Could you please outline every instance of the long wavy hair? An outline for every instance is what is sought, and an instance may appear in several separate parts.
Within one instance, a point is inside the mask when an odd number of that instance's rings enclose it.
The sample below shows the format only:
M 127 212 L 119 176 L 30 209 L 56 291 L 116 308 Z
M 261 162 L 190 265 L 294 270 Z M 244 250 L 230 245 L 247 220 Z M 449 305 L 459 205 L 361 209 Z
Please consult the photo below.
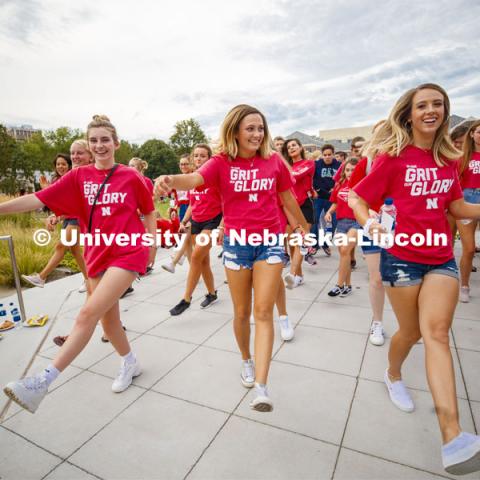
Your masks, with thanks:
M 473 138 L 473 133 L 480 125 L 480 119 L 472 123 L 467 132 L 465 137 L 463 146 L 462 151 L 463 153 L 460 161 L 459 174 L 461 176 L 467 168 L 470 161 L 472 157 L 472 155 L 475 150 L 475 144 Z
M 401 151 L 408 145 L 413 143 L 413 136 L 410 118 L 412 113 L 413 99 L 416 93 L 425 89 L 430 89 L 435 90 L 442 94 L 444 101 L 444 117 L 440 126 L 436 132 L 432 148 L 433 155 L 436 163 L 439 167 L 445 166 L 448 161 L 455 160 L 459 158 L 461 154 L 453 145 L 450 140 L 448 133 L 448 129 L 450 117 L 450 102 L 446 91 L 438 85 L 431 83 L 425 83 L 409 90 L 403 94 L 395 104 L 386 121 L 376 129 L 368 145 L 367 152 L 372 151 L 376 153 L 386 153 L 392 156 L 399 156 Z

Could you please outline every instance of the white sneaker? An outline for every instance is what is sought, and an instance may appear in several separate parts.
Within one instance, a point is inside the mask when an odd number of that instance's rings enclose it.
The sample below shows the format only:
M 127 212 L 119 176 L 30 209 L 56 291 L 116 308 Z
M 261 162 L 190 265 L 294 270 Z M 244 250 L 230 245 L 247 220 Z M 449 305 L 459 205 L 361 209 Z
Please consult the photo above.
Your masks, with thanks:
M 304 278 L 303 276 L 299 276 L 295 275 L 295 286 L 297 287 L 303 285 L 305 283 Z
M 175 274 L 175 265 L 171 259 L 170 261 L 166 263 L 161 265 L 162 268 L 167 271 L 173 274 L 174 272 Z
M 242 362 L 241 377 L 241 381 L 244 387 L 248 388 L 252 388 L 255 383 L 255 370 L 253 361 L 250 359 Z
M 467 286 L 462 286 L 460 289 L 459 301 L 463 303 L 468 303 L 470 299 L 469 292 L 470 294 L 470 288 Z
M 279 320 L 280 330 L 282 340 L 287 341 L 291 341 L 294 337 L 294 330 L 289 321 L 289 319 L 287 315 L 281 315 L 283 316 L 279 316 Z
M 81 293 L 85 293 L 87 290 L 87 284 L 85 280 L 82 285 L 79 287 L 78 292 Z
M 38 287 L 43 288 L 45 284 L 45 280 L 43 280 L 38 274 L 34 274 L 32 275 L 21 275 L 22 278 L 27 282 L 34 286 Z
M 390 398 L 393 404 L 398 408 L 403 411 L 409 413 L 414 411 L 414 404 L 412 399 L 409 393 L 402 380 L 391 382 L 388 372 L 388 367 L 386 371 L 385 370 L 384 380 L 388 390 Z
M 371 344 L 376 345 L 374 346 L 379 346 L 383 345 L 385 341 L 384 336 L 384 332 L 382 324 L 382 322 L 374 321 L 371 326 L 369 339 Z
M 142 372 L 141 368 L 136 358 L 134 362 L 130 363 L 123 362 L 118 375 L 114 381 L 112 385 L 112 391 L 116 393 L 122 392 L 128 388 L 131 385 L 133 378 L 139 376 Z
M 8 383 L 4 388 L 4 393 L 16 403 L 31 413 L 35 413 L 39 405 L 46 395 L 48 391 L 47 383 L 44 377 L 38 375 L 36 376 L 23 378 L 23 379 Z
M 442 458 L 444 469 L 449 473 L 455 475 L 463 475 L 475 472 L 480 470 L 480 436 L 475 435 L 465 432 L 461 432 L 459 435 L 448 443 L 442 446 Z
M 255 410 L 261 412 L 271 412 L 273 409 L 273 403 L 268 394 L 266 387 L 263 387 L 257 384 L 255 387 L 254 398 L 250 403 L 250 407 Z
M 295 282 L 295 277 L 293 274 L 289 273 L 286 276 L 285 274 L 284 280 L 286 288 L 291 289 L 295 288 L 296 287 Z

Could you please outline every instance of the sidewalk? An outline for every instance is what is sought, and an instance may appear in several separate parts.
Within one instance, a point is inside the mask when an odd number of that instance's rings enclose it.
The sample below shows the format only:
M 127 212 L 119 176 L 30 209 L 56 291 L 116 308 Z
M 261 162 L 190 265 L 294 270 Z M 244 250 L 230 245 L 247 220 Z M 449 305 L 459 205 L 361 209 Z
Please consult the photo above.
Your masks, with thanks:
M 211 255 L 220 301 L 205 311 L 199 305 L 205 292 L 202 284 L 197 288 L 191 308 L 179 317 L 170 317 L 168 310 L 181 299 L 187 271 L 186 263 L 174 276 L 160 269 L 161 257 L 152 275 L 133 285 L 136 291 L 121 302 L 122 319 L 144 371 L 124 394 L 111 393 L 111 385 L 120 363 L 110 344 L 100 343 L 101 327 L 97 328 L 89 345 L 59 379 L 34 416 L 11 405 L 0 429 L 0 478 L 5 479 L 279 479 L 421 479 L 448 478 L 441 465 L 439 431 L 425 376 L 423 344 L 415 345 L 402 373 L 417 406 L 411 415 L 397 410 L 389 400 L 382 380 L 388 349 L 388 340 L 383 347 L 373 347 L 368 341 L 370 315 L 366 267 L 357 250 L 358 268 L 353 275 L 354 294 L 346 298 L 329 298 L 326 293 L 335 283 L 338 260 L 335 254 L 329 259 L 318 253 L 318 266 L 305 266 L 307 284 L 287 293 L 289 313 L 296 327 L 296 338 L 290 343 L 280 342 L 277 325 L 269 388 L 275 407 L 272 413 L 258 413 L 249 409 L 250 392 L 239 383 L 240 359 L 232 329 L 232 307 L 220 260 Z M 451 347 L 456 369 L 457 391 L 463 428 L 471 432 L 480 429 L 480 273 L 472 273 L 472 302 L 458 305 L 451 338 Z M 76 291 L 81 282 L 77 275 L 24 293 L 28 314 L 45 313 L 58 318 L 28 373 L 46 366 L 57 350 L 50 338 L 68 333 L 85 296 Z M 22 373 L 46 329 L 15 331 L 0 343 L 0 380 L 2 384 Z M 384 322 L 388 338 L 395 330 L 395 318 L 387 301 Z M 463 477 L 480 479 L 480 474 Z

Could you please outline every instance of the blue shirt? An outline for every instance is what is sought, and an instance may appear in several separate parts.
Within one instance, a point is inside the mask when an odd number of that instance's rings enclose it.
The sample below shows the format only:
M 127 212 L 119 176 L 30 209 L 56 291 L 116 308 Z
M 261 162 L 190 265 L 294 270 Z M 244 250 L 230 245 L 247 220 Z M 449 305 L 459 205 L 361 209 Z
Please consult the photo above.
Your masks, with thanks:
M 334 182 L 333 178 L 338 169 L 340 168 L 341 164 L 337 159 L 333 159 L 332 163 L 327 165 L 321 157 L 315 163 L 315 170 L 313 182 L 314 189 L 316 190 L 320 198 L 328 199 L 330 196 L 330 191 L 334 186 L 335 182 Z

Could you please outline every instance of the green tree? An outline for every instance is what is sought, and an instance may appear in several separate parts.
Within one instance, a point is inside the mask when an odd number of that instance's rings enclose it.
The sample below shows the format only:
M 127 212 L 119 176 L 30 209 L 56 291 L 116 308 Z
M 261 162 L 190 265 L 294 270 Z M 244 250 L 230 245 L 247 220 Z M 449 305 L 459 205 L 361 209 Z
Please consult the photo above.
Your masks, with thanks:
M 82 131 L 78 129 L 73 129 L 63 126 L 65 127 L 60 127 L 55 130 L 46 131 L 44 135 L 46 141 L 52 148 L 54 152 L 53 156 L 57 153 L 69 153 L 71 144 L 74 140 L 85 137 Z
M 192 118 L 177 122 L 175 125 L 175 133 L 170 138 L 170 143 L 177 156 L 187 153 L 190 153 L 195 144 L 202 143 L 207 143 L 208 139 L 197 121 Z
M 138 156 L 149 163 L 148 171 L 145 172 L 147 176 L 153 179 L 163 174 L 173 173 L 177 173 L 177 156 L 172 148 L 162 140 L 153 139 L 145 142 L 138 150 Z
M 127 141 L 121 139 L 119 149 L 115 153 L 115 158 L 116 162 L 127 165 L 130 159 L 134 157 L 138 156 L 139 147 L 135 144 L 131 144 Z
M 14 193 L 16 190 L 16 178 L 12 170 L 12 167 L 17 147 L 17 143 L 7 132 L 6 127 L 0 124 L 0 191 L 10 194 Z

